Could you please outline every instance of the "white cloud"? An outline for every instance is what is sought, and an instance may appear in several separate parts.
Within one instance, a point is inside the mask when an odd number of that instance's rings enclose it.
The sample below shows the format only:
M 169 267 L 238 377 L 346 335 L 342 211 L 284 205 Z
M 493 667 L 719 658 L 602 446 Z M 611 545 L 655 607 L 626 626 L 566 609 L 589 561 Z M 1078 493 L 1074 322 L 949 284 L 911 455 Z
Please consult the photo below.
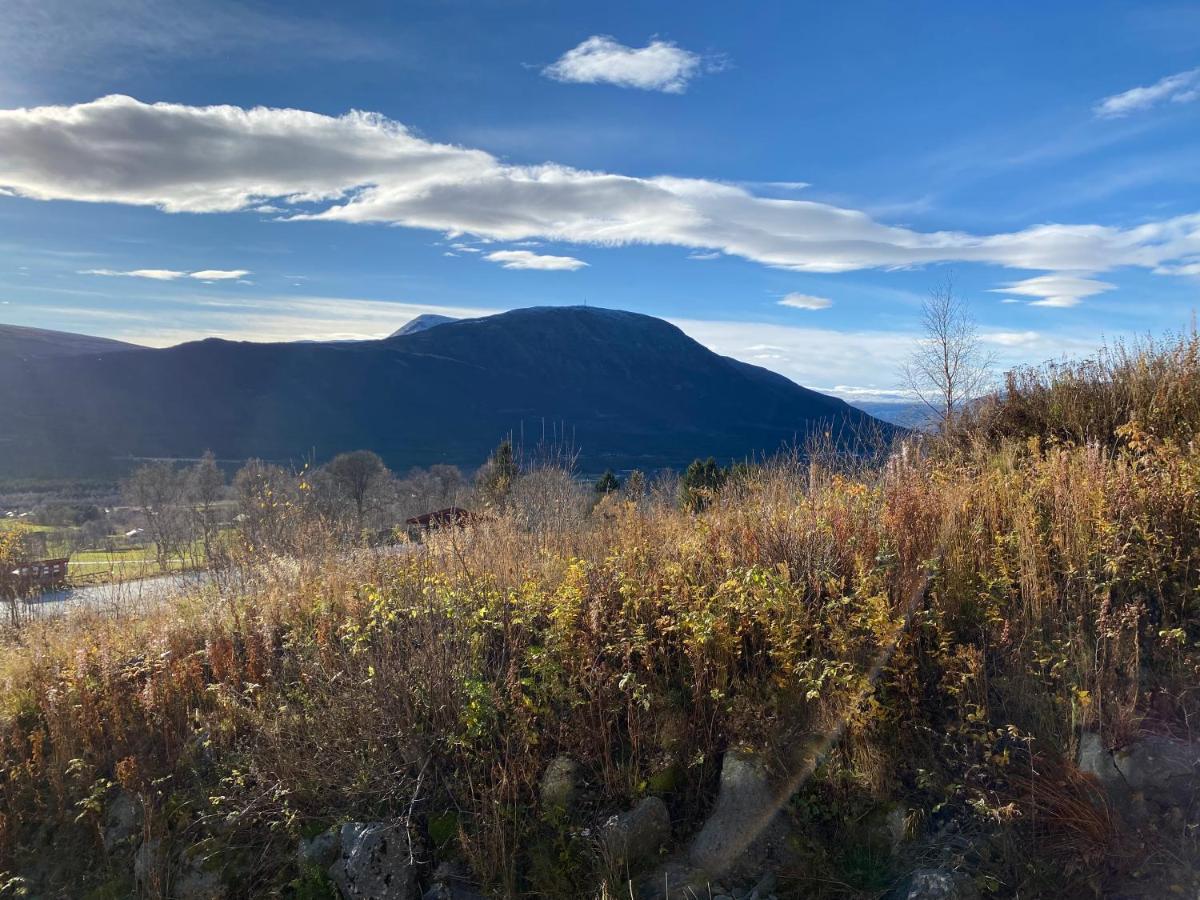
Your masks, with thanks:
M 483 257 L 487 261 L 499 263 L 506 269 L 518 269 L 552 271 L 572 271 L 584 267 L 589 264 L 573 257 L 536 254 L 527 250 L 505 250 L 490 253 Z
M 129 97 L 114 96 L 79 105 L 0 110 L 0 186 L 25 197 L 154 206 L 169 212 L 227 212 L 250 209 L 267 201 L 291 210 L 288 221 L 310 219 L 384 223 L 437 231 L 450 237 L 501 241 L 548 240 L 585 245 L 653 244 L 726 254 L 796 271 L 828 273 L 944 262 L 976 262 L 1050 273 L 1104 271 L 1125 265 L 1165 272 L 1200 255 L 1200 212 L 1128 227 L 1087 224 L 1040 224 L 1016 232 L 982 235 L 953 231 L 926 232 L 881 223 L 862 211 L 814 201 L 757 196 L 742 187 L 709 180 L 668 177 L 633 177 L 550 164 L 523 166 L 505 164 L 484 151 L 427 141 L 383 116 L 355 111 L 337 118 L 299 110 L 142 103 Z
M 833 302 L 827 298 L 799 293 L 790 293 L 778 301 L 779 305 L 806 310 L 819 310 L 829 308 Z
M 1076 306 L 1086 297 L 1115 289 L 1114 284 L 1067 273 L 1057 273 L 1034 277 L 1011 283 L 1001 288 L 991 289 L 996 293 L 1007 293 L 1039 298 L 1028 305 L 1037 306 L 1066 308 Z M 1006 298 L 1005 302 L 1009 302 L 1013 298 Z
M 250 274 L 249 270 L 224 270 L 209 269 L 196 271 L 189 273 L 188 277 L 199 280 L 211 281 L 232 280 L 236 281 L 244 278 L 245 275 Z
M 1200 98 L 1200 67 L 1165 77 L 1151 85 L 1137 87 L 1105 98 L 1096 105 L 1095 110 L 1096 115 L 1102 118 L 1119 118 L 1135 112 L 1150 108 L 1163 102 L 1187 103 Z
M 917 332 L 893 332 L 878 330 L 845 330 L 748 322 L 671 319 L 685 333 L 716 352 L 771 369 L 807 387 L 850 399 L 903 399 L 899 371 L 922 336 Z M 1093 353 L 1102 341 L 1086 332 L 985 332 L 981 334 L 996 350 L 997 373 L 1018 364 L 1039 363 L 1068 354 L 1083 355 Z
M 688 254 L 688 259 L 704 261 L 718 259 L 722 254 L 718 251 L 711 251 L 707 252 L 695 251 Z
M 632 48 L 621 44 L 610 36 L 597 35 L 588 38 L 543 70 L 543 74 L 558 81 L 589 84 L 606 83 L 624 87 L 673 93 L 684 93 L 690 80 L 700 73 L 703 61 L 699 55 L 683 49 L 669 41 L 653 40 L 643 48 Z
M 163 281 L 170 281 L 185 277 L 187 273 L 182 271 L 162 269 L 140 269 L 123 271 L 102 268 L 83 270 L 78 274 L 85 274 L 116 277 L 132 277 Z
M 251 274 L 249 270 L 225 270 L 209 269 L 190 272 L 176 270 L 147 268 L 121 271 L 103 268 L 95 269 L 81 270 L 79 274 L 85 274 L 116 277 L 131 277 L 162 281 L 172 281 L 184 278 L 188 278 L 205 281 L 223 281 L 230 280 L 241 282 L 245 275 Z
M 980 339 L 985 342 L 1005 347 L 1017 347 L 1033 345 L 1040 341 L 1041 335 L 1035 331 L 1024 331 L 1022 332 L 984 332 L 979 335 Z

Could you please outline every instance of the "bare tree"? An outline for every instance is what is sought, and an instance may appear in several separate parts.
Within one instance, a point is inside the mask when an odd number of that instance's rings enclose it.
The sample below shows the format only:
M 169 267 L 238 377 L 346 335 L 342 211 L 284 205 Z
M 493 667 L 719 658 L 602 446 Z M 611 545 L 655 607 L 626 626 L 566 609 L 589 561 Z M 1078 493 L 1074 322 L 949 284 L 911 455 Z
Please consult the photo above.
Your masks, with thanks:
M 195 532 L 199 533 L 202 543 L 202 549 L 206 562 L 212 559 L 214 541 L 219 532 L 218 505 L 224 493 L 225 479 L 211 451 L 206 451 L 202 458 L 192 467 L 187 476 L 186 493 L 191 510 Z
M 158 563 L 163 572 L 169 568 L 171 560 L 181 555 L 185 544 L 190 539 L 188 519 L 183 508 L 186 474 L 177 470 L 170 462 L 160 461 L 141 466 L 121 483 L 121 490 L 126 502 L 140 511 L 146 534 L 154 544 Z
M 338 455 L 327 464 L 325 468 L 339 494 L 350 502 L 354 510 L 357 530 L 362 531 L 366 512 L 379 501 L 388 484 L 390 473 L 379 456 L 372 451 L 360 450 Z
M 982 342 L 966 301 L 956 293 L 952 276 L 947 276 L 941 283 L 933 288 L 923 305 L 923 326 L 924 334 L 902 371 L 903 378 L 916 396 L 935 415 L 938 426 L 943 430 L 962 412 L 964 404 L 981 395 L 988 388 L 995 359 Z

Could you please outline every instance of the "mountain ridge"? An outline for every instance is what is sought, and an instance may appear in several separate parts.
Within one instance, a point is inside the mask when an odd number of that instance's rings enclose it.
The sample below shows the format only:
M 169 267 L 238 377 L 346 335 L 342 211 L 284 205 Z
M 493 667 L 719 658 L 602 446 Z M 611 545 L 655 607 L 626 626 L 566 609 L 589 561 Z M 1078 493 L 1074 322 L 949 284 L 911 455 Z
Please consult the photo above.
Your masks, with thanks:
M 554 422 L 573 439 L 586 469 L 680 467 L 698 455 L 732 459 L 776 451 L 821 426 L 892 430 L 841 401 L 802 387 L 777 374 L 711 352 L 665 321 L 636 313 L 592 307 L 533 307 L 476 319 L 461 320 L 382 340 L 344 343 L 264 344 L 208 339 L 166 348 L 36 361 L 0 388 L 0 402 L 15 412 L 0 424 L 0 469 L 61 475 L 127 457 L 189 457 L 209 448 L 222 458 L 323 459 L 348 449 L 373 448 L 394 468 L 443 462 L 475 467 L 504 435 Z

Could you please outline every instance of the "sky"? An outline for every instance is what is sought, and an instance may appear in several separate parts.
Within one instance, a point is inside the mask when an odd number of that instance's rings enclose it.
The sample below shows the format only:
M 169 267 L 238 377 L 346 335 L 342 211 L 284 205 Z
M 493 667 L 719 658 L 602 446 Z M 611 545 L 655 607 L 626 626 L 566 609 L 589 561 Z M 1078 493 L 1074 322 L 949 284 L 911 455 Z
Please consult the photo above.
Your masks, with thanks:
M 1004 367 L 1090 353 L 1103 343 L 1189 328 L 1200 296 L 1200 4 L 1085 2 L 983 4 L 955 2 L 558 3 L 509 0 L 328 3 L 134 0 L 6 0 L 0 20 L 0 322 L 96 334 L 158 347 L 209 336 L 248 340 L 380 338 L 423 311 L 466 317 L 531 305 L 597 305 L 663 316 L 709 347 L 846 398 L 887 399 L 903 389 L 898 369 L 920 335 L 921 301 L 949 276 L 970 305 L 982 339 Z

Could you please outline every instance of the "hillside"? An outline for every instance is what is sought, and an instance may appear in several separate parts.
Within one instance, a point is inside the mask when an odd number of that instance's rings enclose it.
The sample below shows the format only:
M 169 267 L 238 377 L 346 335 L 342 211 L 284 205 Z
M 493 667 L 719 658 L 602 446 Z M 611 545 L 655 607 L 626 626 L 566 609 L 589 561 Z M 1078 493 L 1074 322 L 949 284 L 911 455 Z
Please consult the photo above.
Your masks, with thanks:
M 27 474 L 84 474 L 127 457 L 189 457 L 209 447 L 221 458 L 323 459 L 346 449 L 371 448 L 395 468 L 441 462 L 475 466 L 509 432 L 531 444 L 557 425 L 580 452 L 580 465 L 588 469 L 681 466 L 699 455 L 730 459 L 779 450 L 820 426 L 841 432 L 878 426 L 877 421 L 841 401 L 804 388 L 772 372 L 714 354 L 665 321 L 634 313 L 576 307 L 524 309 L 476 320 L 457 321 L 378 341 L 316 344 L 252 344 L 211 339 L 159 350 L 34 360 L 0 387 L 0 404 L 13 412 L 0 423 L 0 467 Z
M 34 361 L 92 354 L 105 354 L 119 351 L 145 349 L 136 345 L 110 339 L 65 332 L 11 325 L 0 324 L 0 365 L 11 363 L 27 364 Z

